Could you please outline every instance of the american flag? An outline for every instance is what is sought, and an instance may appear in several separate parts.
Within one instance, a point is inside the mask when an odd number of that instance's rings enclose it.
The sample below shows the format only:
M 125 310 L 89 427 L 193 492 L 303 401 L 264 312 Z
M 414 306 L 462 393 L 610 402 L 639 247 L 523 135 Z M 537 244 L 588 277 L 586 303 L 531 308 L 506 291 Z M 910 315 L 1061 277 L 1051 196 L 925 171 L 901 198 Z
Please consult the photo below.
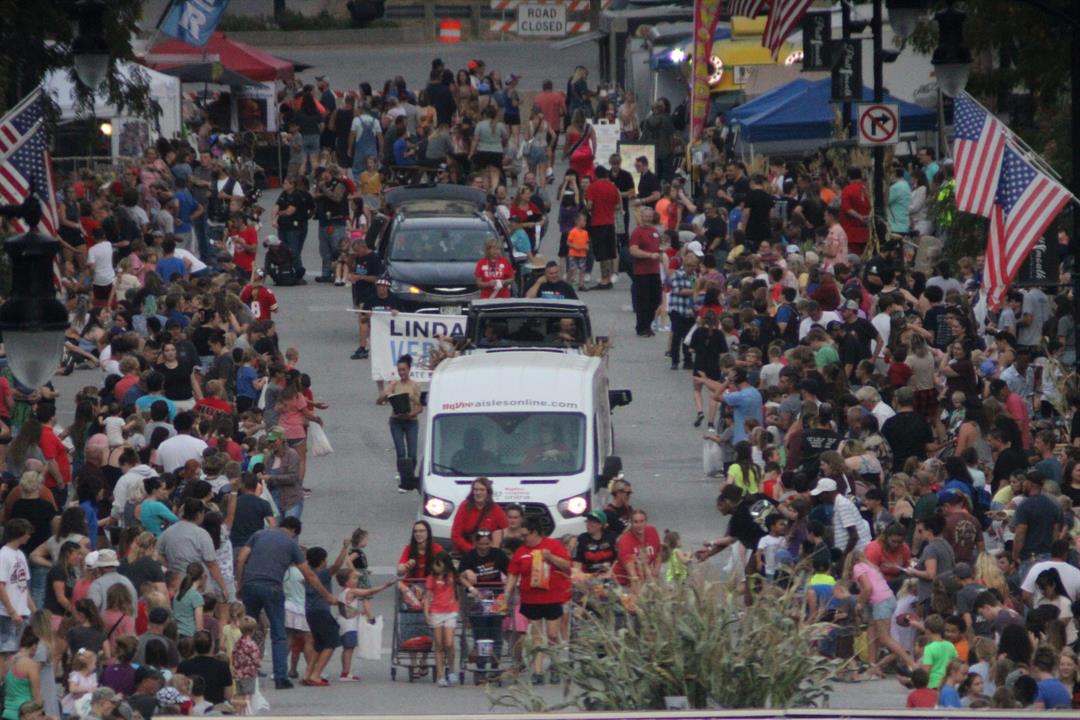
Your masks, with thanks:
M 810 6 L 813 4 L 813 0 L 774 0 L 771 5 L 762 40 L 762 45 L 770 50 L 774 60 L 778 57 L 782 44 L 802 20 Z
M 994 308 L 1000 306 L 1002 296 L 1031 250 L 1050 224 L 1073 197 L 1066 189 L 1033 166 L 1010 144 L 1005 145 L 992 214 L 985 261 L 984 279 L 989 307 Z
M 40 201 L 42 210 L 39 229 L 51 237 L 56 237 L 59 225 L 45 124 L 43 95 L 39 89 L 23 100 L 0 120 L 0 200 L 12 204 L 21 204 L 33 188 L 34 197 Z M 21 219 L 15 219 L 11 223 L 16 232 L 25 232 L 30 230 Z M 58 256 L 54 261 L 54 280 L 60 288 L 60 267 Z
M 959 210 L 987 217 L 992 217 L 993 208 L 1008 131 L 1004 124 L 983 108 L 966 93 L 961 93 L 955 97 L 955 120 L 954 161 L 956 186 L 955 203 Z
M 727 0 L 726 9 L 727 16 L 735 16 L 752 18 L 756 16 L 768 5 L 770 0 Z

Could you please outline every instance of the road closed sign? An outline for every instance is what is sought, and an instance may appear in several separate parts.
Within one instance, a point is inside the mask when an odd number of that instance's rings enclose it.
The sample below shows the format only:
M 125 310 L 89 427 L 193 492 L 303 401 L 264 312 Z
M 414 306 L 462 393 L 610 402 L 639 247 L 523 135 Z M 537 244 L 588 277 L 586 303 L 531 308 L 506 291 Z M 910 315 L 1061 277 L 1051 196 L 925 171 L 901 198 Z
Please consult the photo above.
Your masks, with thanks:
M 899 140 L 899 107 L 895 104 L 872 103 L 858 105 L 858 120 L 859 144 L 869 146 L 897 144 Z
M 524 3 L 518 6 L 518 14 L 517 35 L 522 36 L 546 37 L 567 35 L 566 8 L 565 4 L 530 4 Z

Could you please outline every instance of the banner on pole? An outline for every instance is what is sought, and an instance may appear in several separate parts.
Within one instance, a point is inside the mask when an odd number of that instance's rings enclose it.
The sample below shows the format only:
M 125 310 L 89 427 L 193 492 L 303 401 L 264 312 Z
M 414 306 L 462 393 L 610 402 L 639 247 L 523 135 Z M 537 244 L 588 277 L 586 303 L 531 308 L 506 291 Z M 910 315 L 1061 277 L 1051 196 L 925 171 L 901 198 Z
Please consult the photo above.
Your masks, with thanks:
M 230 0 L 174 0 L 160 26 L 162 32 L 194 47 L 203 47 L 208 43 L 228 5 Z
M 700 137 L 707 121 L 710 97 L 709 77 L 711 73 L 711 53 L 714 35 L 720 15 L 721 3 L 714 0 L 694 0 L 694 34 L 693 63 L 691 79 L 691 121 L 690 144 Z
M 393 380 L 397 378 L 396 366 L 399 359 L 408 353 L 413 359 L 411 379 L 424 383 L 430 382 L 432 371 L 427 368 L 430 352 L 440 344 L 440 338 L 464 335 L 466 318 L 462 315 L 374 312 L 371 316 L 370 353 L 373 380 Z

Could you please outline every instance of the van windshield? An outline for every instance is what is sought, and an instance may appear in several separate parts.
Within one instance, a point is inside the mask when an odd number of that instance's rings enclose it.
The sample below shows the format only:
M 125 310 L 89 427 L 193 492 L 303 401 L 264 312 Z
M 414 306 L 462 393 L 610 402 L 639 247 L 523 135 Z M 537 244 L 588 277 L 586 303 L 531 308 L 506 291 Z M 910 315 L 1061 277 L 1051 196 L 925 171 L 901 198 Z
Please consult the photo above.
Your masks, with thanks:
M 578 413 L 495 413 L 443 414 L 435 417 L 433 423 L 432 469 L 441 476 L 537 476 L 574 474 L 583 470 L 585 454 L 585 416 Z

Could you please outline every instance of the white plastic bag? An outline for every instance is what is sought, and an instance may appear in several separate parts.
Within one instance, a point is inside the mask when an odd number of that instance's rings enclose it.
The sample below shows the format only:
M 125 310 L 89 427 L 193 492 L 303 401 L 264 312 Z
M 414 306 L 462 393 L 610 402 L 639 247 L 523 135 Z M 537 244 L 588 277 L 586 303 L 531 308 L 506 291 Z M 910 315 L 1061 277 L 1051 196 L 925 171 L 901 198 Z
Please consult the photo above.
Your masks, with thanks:
M 361 659 L 377 661 L 381 659 L 383 624 L 383 617 L 378 615 L 373 623 L 366 620 L 360 622 L 357 634 L 357 653 Z
M 333 449 L 322 427 L 319 423 L 313 422 L 308 425 L 308 440 L 309 446 L 314 456 L 321 457 L 333 453 Z
M 259 684 L 259 678 L 255 679 L 255 690 L 248 700 L 244 715 L 255 715 L 267 712 L 270 708 L 270 704 L 262 693 Z
M 698 324 L 693 325 L 684 338 L 681 344 L 687 348 L 689 348 L 692 346 L 692 342 L 694 335 L 698 329 Z
M 723 453 L 720 444 L 710 439 L 703 440 L 703 467 L 705 475 L 710 477 L 719 475 L 723 469 Z
M 266 404 L 267 394 L 267 390 L 270 383 L 269 378 L 263 385 L 260 392 L 257 402 L 257 408 L 260 410 L 265 410 Z

